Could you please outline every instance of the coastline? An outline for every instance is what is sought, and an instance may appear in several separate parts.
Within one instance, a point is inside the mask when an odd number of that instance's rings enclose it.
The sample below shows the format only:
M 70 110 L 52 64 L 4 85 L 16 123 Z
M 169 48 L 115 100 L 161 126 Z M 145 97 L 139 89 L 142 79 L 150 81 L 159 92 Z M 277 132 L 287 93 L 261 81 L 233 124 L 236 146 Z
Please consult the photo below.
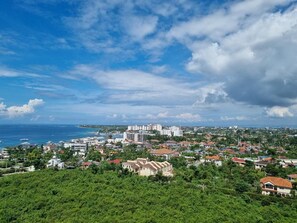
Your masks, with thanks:
M 0 145 L 0 149 L 11 146 L 16 146 L 22 143 L 21 139 L 27 139 L 28 143 L 34 144 L 38 144 L 38 145 L 47 143 L 49 141 L 55 142 L 71 140 L 71 139 L 91 136 L 95 136 L 95 132 L 90 128 L 80 128 L 79 125 L 66 125 L 52 124 L 48 125 L 44 124 L 32 125 L 24 125 L 22 124 L 18 125 L 14 124 L 10 125 L 4 124 L 6 125 L 0 125 L 0 138 L 1 142 Z

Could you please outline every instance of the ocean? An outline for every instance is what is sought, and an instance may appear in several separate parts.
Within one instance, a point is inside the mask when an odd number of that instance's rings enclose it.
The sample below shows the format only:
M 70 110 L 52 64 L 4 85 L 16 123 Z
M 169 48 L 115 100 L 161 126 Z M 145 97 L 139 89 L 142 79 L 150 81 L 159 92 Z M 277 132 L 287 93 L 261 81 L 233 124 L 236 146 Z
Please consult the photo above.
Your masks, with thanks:
M 0 149 L 9 146 L 14 146 L 18 145 L 22 143 L 21 139 L 28 139 L 27 142 L 34 144 L 44 144 L 50 141 L 54 142 L 65 141 L 75 138 L 78 138 L 90 136 L 95 136 L 95 132 L 99 129 L 85 128 L 81 128 L 77 125 L 47 125 L 0 125 Z

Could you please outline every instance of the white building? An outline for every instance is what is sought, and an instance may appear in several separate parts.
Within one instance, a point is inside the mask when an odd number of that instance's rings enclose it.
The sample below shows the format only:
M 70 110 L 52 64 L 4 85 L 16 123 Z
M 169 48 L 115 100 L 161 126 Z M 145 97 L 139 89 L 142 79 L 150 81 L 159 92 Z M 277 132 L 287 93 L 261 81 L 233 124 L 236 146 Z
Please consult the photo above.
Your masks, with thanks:
M 148 161 L 150 160 L 143 158 L 138 158 L 135 160 L 129 160 L 126 162 L 122 163 L 122 167 L 125 169 L 127 169 L 131 172 L 137 173 L 141 176 L 150 176 L 155 175 L 159 172 L 160 172 L 165 176 L 173 176 L 173 172 L 172 174 L 173 169 L 172 165 L 168 162 L 167 161 L 163 162 Z
M 128 140 L 136 142 L 144 142 L 149 134 L 148 133 L 140 132 L 124 132 L 123 137 L 124 140 Z
M 52 159 L 49 160 L 47 164 L 47 168 L 59 167 L 57 168 L 62 169 L 64 168 L 64 162 L 61 161 L 61 159 L 59 159 L 54 155 Z
M 87 152 L 88 148 L 88 144 L 86 143 L 69 142 L 68 143 L 64 143 L 64 148 L 69 148 L 74 151 L 74 155 L 85 156 Z
M 167 129 L 164 129 L 160 131 L 160 135 L 166 135 L 170 137 L 172 136 L 172 134 L 171 130 Z
M 174 126 L 169 127 L 168 129 L 164 129 L 160 130 L 160 135 L 166 135 L 171 137 L 172 136 L 181 136 L 179 137 L 183 136 L 183 132 L 180 127 Z
M 290 196 L 291 191 L 292 187 L 292 184 L 289 180 L 278 177 L 265 177 L 260 180 L 262 192 L 263 195 L 278 194 L 284 196 Z
M 141 131 L 139 130 L 150 131 L 154 130 L 161 131 L 162 129 L 162 125 L 158 124 L 151 124 L 147 125 L 142 125 L 142 126 L 140 125 L 128 126 L 128 129 L 126 130 L 131 131 Z

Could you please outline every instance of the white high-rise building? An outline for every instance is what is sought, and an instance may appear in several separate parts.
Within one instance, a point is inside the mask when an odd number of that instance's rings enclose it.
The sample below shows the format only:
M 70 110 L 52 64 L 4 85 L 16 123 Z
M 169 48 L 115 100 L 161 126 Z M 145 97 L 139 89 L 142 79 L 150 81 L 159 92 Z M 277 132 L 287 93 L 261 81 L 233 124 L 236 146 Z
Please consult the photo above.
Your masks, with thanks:
M 162 129 L 162 125 L 158 124 L 148 124 L 150 125 L 146 125 L 138 126 L 139 125 L 128 126 L 128 129 L 126 130 L 131 131 L 141 131 L 139 130 L 150 131 L 154 130 L 161 131 Z

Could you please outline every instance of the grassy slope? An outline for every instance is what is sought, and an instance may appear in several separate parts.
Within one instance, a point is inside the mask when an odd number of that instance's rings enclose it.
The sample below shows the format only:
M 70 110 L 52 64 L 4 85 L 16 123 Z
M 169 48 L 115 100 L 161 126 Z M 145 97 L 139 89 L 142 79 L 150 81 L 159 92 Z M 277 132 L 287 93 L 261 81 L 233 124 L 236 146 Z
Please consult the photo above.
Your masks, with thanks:
M 88 171 L 73 170 L 55 171 L 49 170 L 0 178 L 0 222 L 296 222 L 297 217 L 296 202 L 290 205 L 285 205 L 281 203 L 263 206 L 258 201 L 246 202 L 239 196 L 228 195 L 209 191 L 203 192 L 193 186 L 180 182 L 175 182 L 165 185 L 149 181 L 145 178 L 135 176 L 123 178 L 119 178 L 115 173 L 105 173 L 101 175 L 94 175 Z

